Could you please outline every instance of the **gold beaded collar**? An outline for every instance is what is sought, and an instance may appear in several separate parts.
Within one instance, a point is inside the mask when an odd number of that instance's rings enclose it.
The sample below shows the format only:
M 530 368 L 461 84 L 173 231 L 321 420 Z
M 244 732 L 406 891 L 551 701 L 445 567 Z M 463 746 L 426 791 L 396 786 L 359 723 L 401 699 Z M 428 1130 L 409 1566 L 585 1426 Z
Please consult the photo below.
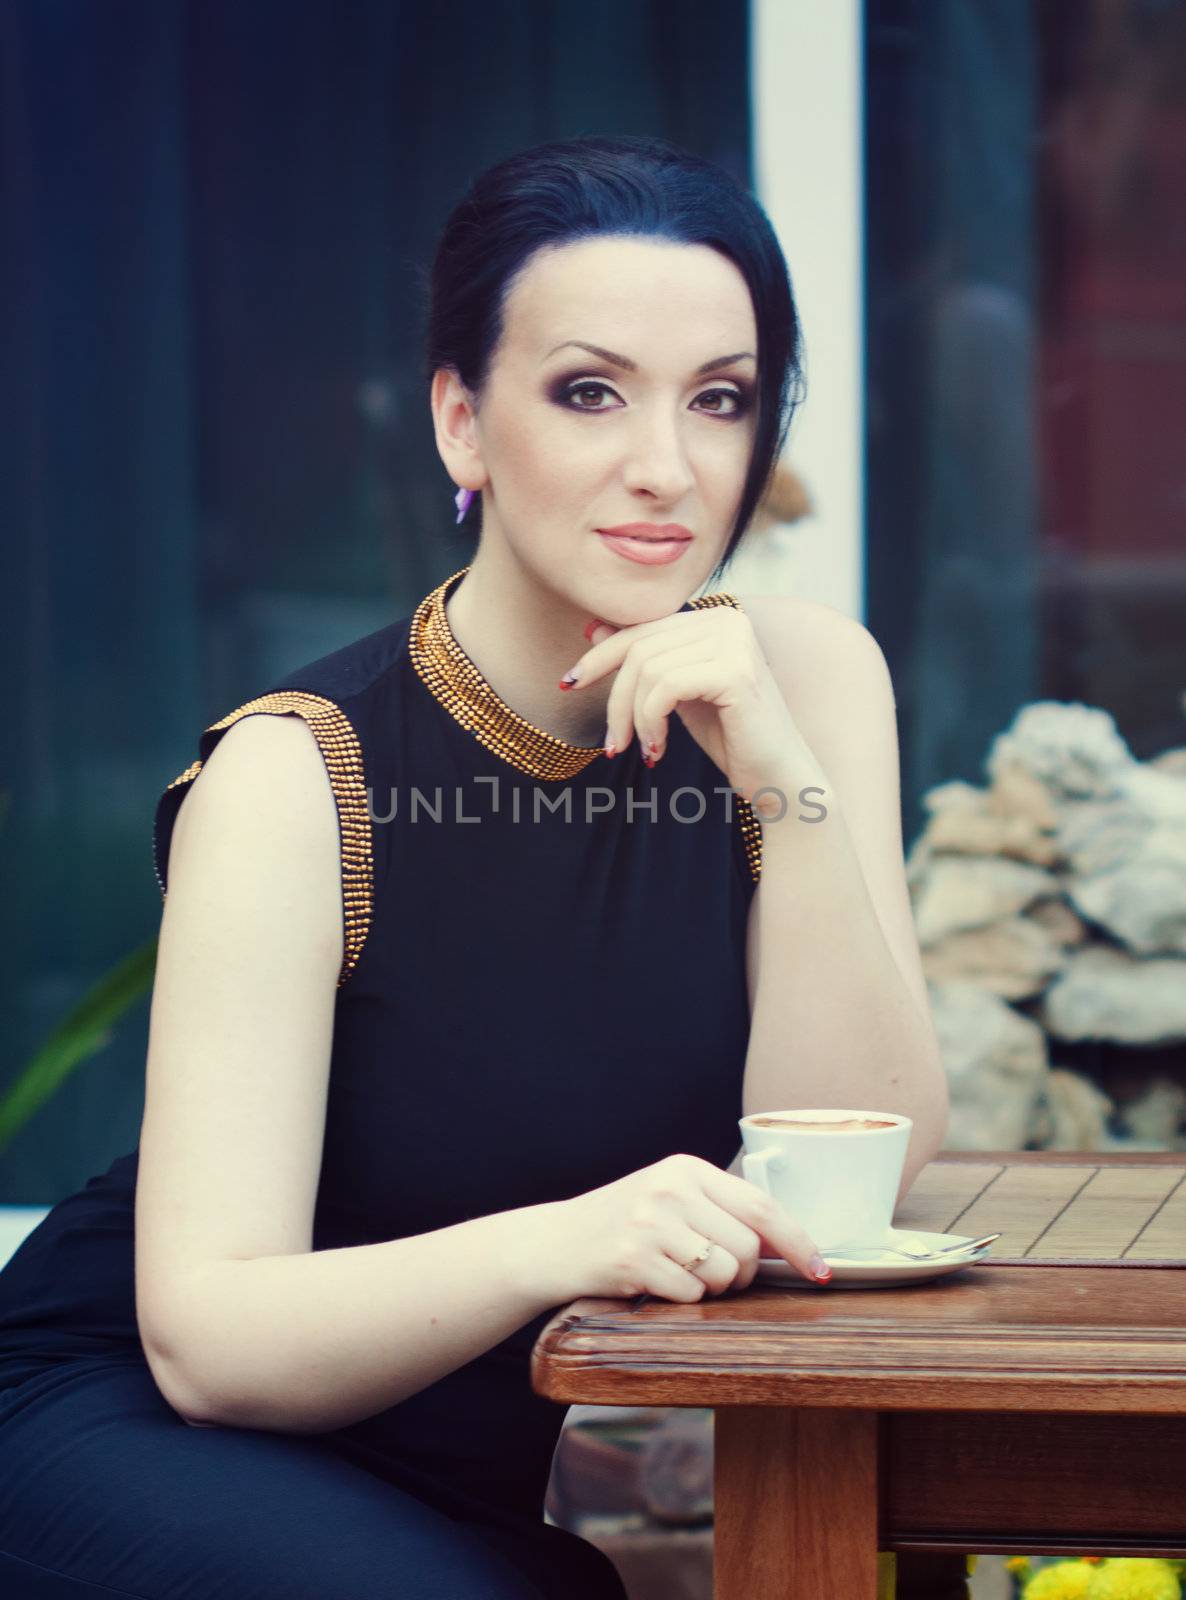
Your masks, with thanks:
M 604 752 L 602 746 L 585 747 L 569 743 L 531 724 L 503 701 L 453 636 L 444 605 L 452 589 L 470 569 L 467 564 L 424 598 L 414 612 L 409 637 L 409 651 L 415 669 L 429 690 L 457 722 L 475 735 L 479 742 L 532 778 L 569 780 Z
M 458 723 L 470 731 L 486 747 L 531 777 L 552 780 L 569 780 L 603 754 L 603 746 L 586 747 L 567 742 L 531 724 L 503 701 L 454 638 L 444 606 L 452 589 L 470 569 L 468 564 L 443 582 L 422 600 L 412 616 L 408 649 L 415 668 L 428 689 Z M 694 607 L 738 603 L 733 596 L 720 591 L 689 603 Z

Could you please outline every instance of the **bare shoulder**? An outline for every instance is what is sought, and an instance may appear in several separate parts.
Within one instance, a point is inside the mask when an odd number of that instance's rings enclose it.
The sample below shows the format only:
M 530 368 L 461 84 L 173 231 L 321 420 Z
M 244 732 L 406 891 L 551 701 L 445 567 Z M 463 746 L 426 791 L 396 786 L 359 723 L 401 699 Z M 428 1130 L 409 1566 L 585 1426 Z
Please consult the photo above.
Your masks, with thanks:
M 216 761 L 227 767 L 233 762 L 241 779 L 267 781 L 281 768 L 290 773 L 303 772 L 306 776 L 319 775 L 328 791 L 328 781 L 318 744 L 309 725 L 301 715 L 265 712 L 240 717 L 224 732 L 205 763 L 203 770 L 212 768 Z
M 860 622 L 828 604 L 788 594 L 747 594 L 735 593 L 735 597 L 751 621 L 761 643 L 782 651 L 822 646 L 859 648 L 861 639 L 871 639 L 868 629 Z
M 237 949 L 239 977 L 253 971 L 260 988 L 300 969 L 311 992 L 323 990 L 320 980 L 342 956 L 341 864 L 338 814 L 333 789 L 322 751 L 306 720 L 299 715 L 270 713 L 244 715 L 224 731 L 206 759 L 179 810 L 168 847 L 168 892 L 162 926 L 162 943 L 171 951 L 183 944 L 191 973 L 196 967 L 195 951 Z M 234 973 L 206 974 L 211 987 Z M 324 1003 L 333 1004 L 332 984 Z
M 322 754 L 308 724 L 298 715 L 261 714 L 244 716 L 227 728 L 211 752 L 177 816 L 175 853 L 179 858 L 187 848 L 180 841 L 203 824 L 224 830 L 233 819 L 257 847 L 284 837 L 307 848 L 311 835 L 336 836 L 336 818 L 332 790 Z
M 169 846 L 168 893 L 162 917 L 157 973 L 172 979 L 155 1001 L 159 1020 L 171 1018 L 174 1003 L 210 1018 L 219 1004 L 236 1013 L 241 1038 L 265 1024 L 276 1011 L 292 1009 L 289 988 L 295 989 L 306 1012 L 316 1004 L 319 1025 L 332 1010 L 343 942 L 338 818 L 329 775 L 318 742 L 300 715 L 247 714 L 225 730 L 209 754 L 179 810 Z
M 844 697 L 871 676 L 884 679 L 887 675 L 884 657 L 875 638 L 864 624 L 828 604 L 785 594 L 735 594 L 750 621 L 762 649 L 794 715 L 809 712 L 824 702 L 834 705 L 836 696 Z

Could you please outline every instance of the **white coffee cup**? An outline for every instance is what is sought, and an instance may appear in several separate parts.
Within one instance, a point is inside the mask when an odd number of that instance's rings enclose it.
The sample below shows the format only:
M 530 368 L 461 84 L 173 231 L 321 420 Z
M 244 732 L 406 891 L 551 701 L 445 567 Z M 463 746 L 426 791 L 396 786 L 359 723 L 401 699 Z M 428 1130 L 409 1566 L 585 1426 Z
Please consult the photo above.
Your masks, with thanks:
M 890 1229 L 913 1123 L 909 1117 L 883 1111 L 811 1108 L 753 1113 L 738 1120 L 744 1146 L 743 1177 L 769 1193 L 782 1208 L 804 1228 L 822 1254 L 843 1244 L 880 1243 Z M 875 1122 L 889 1126 L 844 1128 L 854 1122 Z M 762 1125 L 768 1119 L 778 1119 L 777 1125 Z

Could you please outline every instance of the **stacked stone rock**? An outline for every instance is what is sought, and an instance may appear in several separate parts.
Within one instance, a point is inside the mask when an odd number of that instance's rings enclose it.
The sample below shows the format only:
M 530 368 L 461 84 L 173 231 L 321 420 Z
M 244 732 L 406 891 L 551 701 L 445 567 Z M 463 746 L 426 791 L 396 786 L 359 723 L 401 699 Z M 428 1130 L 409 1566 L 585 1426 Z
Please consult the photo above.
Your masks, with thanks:
M 951 1149 L 1186 1149 L 1186 748 L 1173 749 L 1145 763 L 1134 758 L 1107 712 L 1075 703 L 1041 702 L 1022 708 L 1009 729 L 995 739 L 985 764 L 986 786 L 948 782 L 924 796 L 929 821 L 907 857 L 907 874 L 934 1018 L 949 1078 L 953 1115 L 947 1145 Z M 1060 1048 L 1090 1040 L 1129 1046 L 1138 1073 L 1141 1048 L 1157 1047 L 1162 1070 L 1149 1071 L 1141 1089 L 1118 1106 L 1088 1077 L 1059 1063 Z M 1181 1049 L 1181 1071 L 1164 1071 L 1165 1050 Z

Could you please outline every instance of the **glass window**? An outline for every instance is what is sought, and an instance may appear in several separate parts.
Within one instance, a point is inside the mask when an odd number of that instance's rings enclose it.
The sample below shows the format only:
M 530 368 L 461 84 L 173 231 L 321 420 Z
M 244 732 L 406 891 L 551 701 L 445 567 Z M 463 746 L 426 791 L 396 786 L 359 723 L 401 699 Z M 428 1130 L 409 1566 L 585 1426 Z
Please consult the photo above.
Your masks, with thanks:
M 1079 701 L 1108 710 L 1137 758 L 1186 744 L 1186 451 L 1186 7 L 1176 0 L 961 0 L 958 5 L 866 0 L 868 624 L 886 649 L 898 688 L 907 841 L 922 828 L 921 795 L 950 778 L 980 783 L 990 742 L 1024 704 L 1040 699 Z
M 750 182 L 748 6 L 640 0 L 451 8 L 386 0 L 177 0 L 173 5 L 65 6 L 18 0 L 5 8 L 5 365 L 19 380 L 1 475 L 0 663 L 9 692 L 0 769 L 0 930 L 0 1094 L 89 989 L 156 934 L 162 907 L 151 858 L 151 819 L 159 791 L 196 758 L 199 732 L 286 673 L 399 617 L 473 554 L 472 535 L 454 527 L 453 488 L 435 450 L 421 355 L 423 274 L 447 212 L 476 173 L 516 149 L 589 131 L 665 136 Z M 136 1144 L 142 1114 L 148 1007 L 145 995 L 0 1152 L 0 1203 L 52 1204 Z

